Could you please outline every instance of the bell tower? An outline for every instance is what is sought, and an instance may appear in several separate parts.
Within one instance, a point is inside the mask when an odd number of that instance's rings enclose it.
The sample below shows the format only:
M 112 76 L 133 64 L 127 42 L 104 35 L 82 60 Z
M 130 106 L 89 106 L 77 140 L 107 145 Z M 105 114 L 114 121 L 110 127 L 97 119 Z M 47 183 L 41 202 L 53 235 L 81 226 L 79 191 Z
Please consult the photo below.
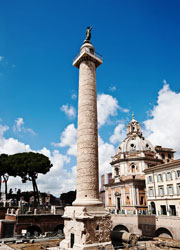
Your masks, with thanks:
M 136 134 L 140 136 L 142 136 L 142 131 L 140 123 L 134 119 L 134 112 L 132 115 L 132 119 L 128 125 L 127 126 L 127 136 L 131 135 Z

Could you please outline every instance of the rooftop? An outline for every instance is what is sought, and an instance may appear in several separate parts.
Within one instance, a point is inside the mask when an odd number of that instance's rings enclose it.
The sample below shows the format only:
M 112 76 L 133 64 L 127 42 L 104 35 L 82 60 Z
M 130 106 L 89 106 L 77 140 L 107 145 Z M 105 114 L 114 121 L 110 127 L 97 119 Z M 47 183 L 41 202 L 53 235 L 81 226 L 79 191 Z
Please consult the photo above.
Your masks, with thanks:
M 165 169 L 171 167 L 178 166 L 179 165 L 180 167 L 180 159 L 176 159 L 178 160 L 174 160 L 169 163 L 166 163 L 154 166 L 144 170 L 145 173 L 150 173 L 150 172 L 162 169 Z

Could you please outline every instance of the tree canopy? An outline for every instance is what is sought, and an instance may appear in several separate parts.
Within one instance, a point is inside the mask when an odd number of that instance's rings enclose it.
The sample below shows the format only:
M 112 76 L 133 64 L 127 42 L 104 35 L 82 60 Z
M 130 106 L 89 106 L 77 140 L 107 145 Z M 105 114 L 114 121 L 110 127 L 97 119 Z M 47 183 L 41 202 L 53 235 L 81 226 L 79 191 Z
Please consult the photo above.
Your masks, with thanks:
M 39 200 L 38 191 L 36 180 L 38 178 L 38 174 L 45 174 L 49 171 L 52 166 L 51 162 L 50 162 L 49 158 L 44 155 L 39 153 L 29 152 L 25 152 L 23 153 L 19 153 L 12 155 L 9 156 L 7 161 L 9 166 L 12 170 L 12 172 L 11 172 L 13 176 L 19 176 L 22 178 L 22 182 L 24 183 L 29 180 L 30 181 L 32 181 L 33 188 L 34 192 L 35 200 Z
M 72 205 L 73 202 L 76 198 L 76 191 L 70 191 L 66 193 L 62 193 L 60 196 L 60 200 L 62 201 L 63 205 L 64 206 L 68 205 Z
M 4 154 L 1 154 L 0 157 L 0 176 L 5 175 L 3 174 L 7 173 L 7 167 L 6 169 L 7 165 L 7 159 L 8 155 Z

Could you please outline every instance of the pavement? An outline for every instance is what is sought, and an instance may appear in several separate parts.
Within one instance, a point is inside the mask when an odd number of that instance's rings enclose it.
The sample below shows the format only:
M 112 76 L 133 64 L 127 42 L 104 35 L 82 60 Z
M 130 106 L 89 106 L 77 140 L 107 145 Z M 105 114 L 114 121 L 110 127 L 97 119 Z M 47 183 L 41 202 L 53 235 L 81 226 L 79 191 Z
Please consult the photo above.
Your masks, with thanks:
M 0 250 L 14 250 L 12 248 L 4 244 L 0 244 Z

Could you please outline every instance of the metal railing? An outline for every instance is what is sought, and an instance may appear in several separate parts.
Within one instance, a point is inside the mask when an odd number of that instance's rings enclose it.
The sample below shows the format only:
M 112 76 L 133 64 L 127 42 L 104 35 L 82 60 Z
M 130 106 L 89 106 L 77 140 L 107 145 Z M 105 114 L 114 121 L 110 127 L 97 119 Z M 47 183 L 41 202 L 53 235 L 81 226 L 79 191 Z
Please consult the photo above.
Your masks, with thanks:
M 102 60 L 103 60 L 103 56 L 97 52 L 95 50 L 95 56 Z
M 95 56 L 101 60 L 103 60 L 102 54 L 101 56 L 98 52 L 92 50 L 92 51 L 86 48 L 82 48 L 84 49 L 81 51 L 74 57 L 73 62 L 81 55 L 84 51 L 90 53 Z

